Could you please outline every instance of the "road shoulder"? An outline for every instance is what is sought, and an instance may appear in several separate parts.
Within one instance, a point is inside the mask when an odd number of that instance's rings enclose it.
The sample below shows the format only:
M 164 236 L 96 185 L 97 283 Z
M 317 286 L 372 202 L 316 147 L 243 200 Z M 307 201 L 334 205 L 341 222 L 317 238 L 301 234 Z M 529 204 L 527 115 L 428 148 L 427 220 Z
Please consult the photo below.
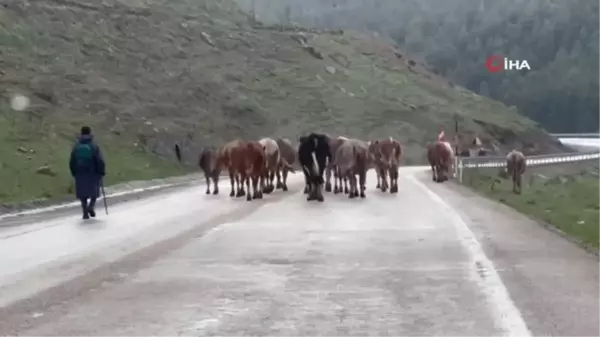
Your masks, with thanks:
M 450 183 L 436 184 L 430 181 L 425 172 L 417 176 L 460 214 L 481 243 L 486 254 L 493 262 L 517 306 L 523 315 L 534 335 L 599 335 L 599 292 L 598 288 L 599 276 L 598 257 L 586 251 L 576 244 L 539 225 L 539 223 L 507 206 L 482 196 L 465 187 Z M 572 317 L 576 317 L 580 321 L 574 322 Z M 577 310 L 578 314 L 573 315 L 573 310 Z
M 203 184 L 199 174 L 190 175 L 144 181 L 135 181 L 106 187 L 106 201 L 109 207 L 116 204 L 149 197 L 180 188 Z M 0 208 L 0 228 L 5 227 L 9 227 L 20 226 L 44 220 L 61 217 L 80 209 L 79 202 L 75 201 L 66 202 L 58 200 L 48 200 L 41 203 L 27 203 L 20 205 L 17 211 L 10 211 Z M 97 202 L 97 208 L 103 214 L 104 203 L 101 197 Z

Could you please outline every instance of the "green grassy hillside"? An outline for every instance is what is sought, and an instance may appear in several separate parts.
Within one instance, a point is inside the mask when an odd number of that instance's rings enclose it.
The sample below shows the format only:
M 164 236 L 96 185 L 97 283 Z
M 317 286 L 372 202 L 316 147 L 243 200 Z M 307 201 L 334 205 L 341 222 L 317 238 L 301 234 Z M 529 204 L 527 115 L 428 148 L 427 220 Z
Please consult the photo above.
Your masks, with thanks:
M 0 90 L 6 99 L 16 92 L 29 96 L 34 104 L 25 112 L 11 111 L 4 102 L 0 109 L 0 203 L 55 196 L 69 192 L 70 183 L 66 159 L 77 130 L 83 124 L 92 125 L 108 161 L 109 182 L 155 177 L 183 173 L 186 169 L 174 163 L 172 150 L 175 143 L 181 144 L 186 161 L 193 164 L 201 147 L 240 137 L 283 136 L 294 138 L 302 133 L 317 130 L 363 138 L 395 136 L 404 144 L 407 164 L 423 161 L 423 144 L 435 136 L 441 125 L 453 130 L 455 114 L 465 135 L 477 134 L 485 141 L 503 148 L 522 147 L 531 151 L 552 152 L 564 149 L 534 123 L 501 104 L 452 85 L 393 48 L 389 41 L 348 32 L 303 31 L 252 24 L 246 15 L 232 1 L 198 0 L 51 0 L 23 1 L 0 0 Z M 35 173 L 47 164 L 56 176 Z

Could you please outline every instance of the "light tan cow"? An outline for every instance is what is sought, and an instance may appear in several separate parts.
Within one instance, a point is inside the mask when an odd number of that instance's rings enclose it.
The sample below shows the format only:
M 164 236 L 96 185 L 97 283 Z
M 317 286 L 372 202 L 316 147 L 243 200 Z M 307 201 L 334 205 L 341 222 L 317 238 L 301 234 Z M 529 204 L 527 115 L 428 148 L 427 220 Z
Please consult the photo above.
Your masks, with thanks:
M 344 142 L 348 140 L 348 137 L 339 136 L 337 137 L 329 137 L 329 146 L 332 156 L 332 160 L 328 163 L 325 174 L 326 174 L 326 178 L 325 191 L 330 192 L 332 191 L 331 180 L 332 172 L 334 177 L 334 186 L 333 190 L 336 194 L 342 191 L 342 181 L 344 186 L 344 193 L 349 193 L 348 184 L 347 186 L 348 181 L 347 178 L 337 176 L 337 171 L 334 166 L 335 158 L 337 150 L 341 145 Z M 338 180 L 339 182 L 339 188 L 338 185 Z
M 388 187 L 390 188 L 390 193 L 398 193 L 398 167 L 401 156 L 401 148 L 400 143 L 391 137 L 388 138 L 380 140 L 376 140 L 370 143 L 369 151 L 374 158 L 378 180 L 378 187 L 380 187 L 382 192 L 386 192 Z M 389 175 L 389 187 L 387 179 Z
M 280 160 L 278 168 L 276 172 L 277 183 L 276 184 L 276 188 L 284 191 L 288 191 L 287 183 L 288 173 L 294 173 L 293 165 L 296 161 L 297 154 L 297 150 L 293 146 L 290 140 L 285 138 L 277 138 L 277 144 L 279 148 L 280 154 Z
M 521 194 L 522 188 L 522 176 L 526 169 L 526 158 L 523 153 L 515 149 L 513 149 L 506 157 L 506 167 L 503 174 L 505 177 L 510 176 L 512 180 L 513 186 L 513 193 L 517 194 Z
M 266 137 L 259 140 L 258 142 L 263 148 L 266 158 L 265 165 L 265 182 L 264 193 L 268 194 L 274 191 L 275 188 L 274 183 L 275 176 L 279 166 L 280 162 L 280 154 L 279 147 L 276 141 L 270 138 Z
M 450 175 L 454 176 L 454 163 L 455 157 L 451 144 L 444 139 L 444 132 L 443 130 L 439 133 L 437 141 L 427 144 L 427 157 L 432 169 L 432 177 L 434 181 L 441 183 L 448 180 Z
M 347 178 L 350 184 L 349 198 L 354 198 L 360 196 L 361 198 L 365 198 L 366 180 L 366 175 L 369 163 L 369 156 L 368 145 L 366 142 L 356 139 L 349 139 L 343 141 L 338 148 L 335 155 L 334 166 L 337 173 L 338 177 Z

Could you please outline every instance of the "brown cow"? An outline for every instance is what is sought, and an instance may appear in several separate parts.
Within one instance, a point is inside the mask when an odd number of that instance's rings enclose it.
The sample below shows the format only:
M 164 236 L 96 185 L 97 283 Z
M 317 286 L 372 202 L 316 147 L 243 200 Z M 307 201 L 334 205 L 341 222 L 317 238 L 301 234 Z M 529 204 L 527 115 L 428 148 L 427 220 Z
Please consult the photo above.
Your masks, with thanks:
M 431 166 L 433 174 L 433 180 L 440 183 L 449 179 L 450 172 L 453 171 L 454 161 L 454 152 L 449 142 L 445 141 L 444 136 L 444 131 L 441 131 L 436 142 L 428 144 L 427 149 L 427 155 L 429 163 Z
M 398 167 L 401 155 L 401 148 L 400 143 L 391 137 L 389 138 L 375 141 L 370 143 L 369 150 L 374 159 L 376 173 L 377 171 L 378 181 L 382 180 L 380 185 L 381 191 L 386 192 L 388 187 L 387 178 L 389 174 L 390 182 L 389 186 L 390 188 L 390 193 L 398 193 Z
M 368 143 L 355 139 L 350 139 L 342 142 L 336 152 L 334 164 L 338 177 L 346 178 L 349 180 L 350 184 L 349 198 L 354 198 L 360 195 L 361 199 L 365 197 L 366 174 L 368 169 L 369 162 Z M 355 179 L 357 174 L 359 176 L 359 180 Z
M 219 152 L 219 156 L 220 162 L 222 167 L 227 168 L 229 174 L 231 187 L 230 197 L 241 197 L 245 195 L 245 192 L 243 186 L 243 181 L 240 180 L 241 176 L 233 162 L 233 158 L 234 150 L 242 146 L 244 142 L 238 139 L 229 142 L 223 145 Z M 235 187 L 237 183 L 237 193 Z
M 335 194 L 336 194 L 342 191 L 342 181 L 344 186 L 343 192 L 347 194 L 349 193 L 348 184 L 348 180 L 346 177 L 342 177 L 337 174 L 338 170 L 334 167 L 335 157 L 338 149 L 342 143 L 348 140 L 348 138 L 341 136 L 336 137 L 329 137 L 329 146 L 332 156 L 332 160 L 328 163 L 325 174 L 326 174 L 326 178 L 325 191 L 330 192 L 332 191 L 331 180 L 332 172 L 334 177 L 334 186 L 333 190 Z M 338 180 L 339 182 L 339 188 L 338 185 Z
M 241 189 L 236 196 L 241 196 L 246 195 L 246 199 L 250 201 L 253 199 L 263 199 L 264 179 L 266 167 L 266 156 L 263 148 L 261 144 L 255 141 L 240 142 L 230 150 L 230 161 L 233 169 L 239 177 L 241 184 Z M 244 183 L 248 191 L 247 195 L 244 190 Z M 250 183 L 252 183 L 252 196 L 250 192 Z
M 259 140 L 259 144 L 262 146 L 266 157 L 265 176 L 265 186 L 263 192 L 267 194 L 272 193 L 275 189 L 274 180 L 277 172 L 279 168 L 280 160 L 280 152 L 279 147 L 276 141 L 270 138 L 263 138 Z
M 279 148 L 280 154 L 280 160 L 278 168 L 276 172 L 277 183 L 276 184 L 276 188 L 284 191 L 288 190 L 287 184 L 288 172 L 294 173 L 293 164 L 295 163 L 297 154 L 297 149 L 294 148 L 290 140 L 285 138 L 277 138 L 277 144 Z
M 522 176 L 526 169 L 526 158 L 523 153 L 514 149 L 506 157 L 506 168 L 504 172 L 504 176 L 511 176 L 513 185 L 513 193 L 517 194 L 521 194 L 522 186 Z
M 198 164 L 204 173 L 207 187 L 206 188 L 206 194 L 210 194 L 210 181 L 212 178 L 213 184 L 213 194 L 216 195 L 219 193 L 219 188 L 218 184 L 219 178 L 221 171 L 221 164 L 219 159 L 219 153 L 217 149 L 213 147 L 208 147 L 203 149 L 199 158 Z
M 432 142 L 427 144 L 427 158 L 432 171 L 432 180 L 437 182 L 437 177 L 436 156 L 436 151 L 435 142 Z

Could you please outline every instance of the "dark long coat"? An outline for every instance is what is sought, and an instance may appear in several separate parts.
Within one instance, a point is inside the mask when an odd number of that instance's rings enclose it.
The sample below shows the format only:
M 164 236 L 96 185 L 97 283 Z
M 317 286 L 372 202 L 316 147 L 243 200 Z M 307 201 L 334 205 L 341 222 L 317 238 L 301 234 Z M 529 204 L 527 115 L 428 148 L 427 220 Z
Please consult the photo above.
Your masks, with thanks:
M 94 150 L 94 154 L 93 158 L 94 164 L 92 168 L 88 169 L 84 169 L 77 167 L 74 154 L 75 146 L 73 148 L 70 157 L 70 161 L 69 165 L 71 173 L 75 180 L 75 190 L 77 199 L 90 198 L 98 198 L 100 195 L 100 182 L 105 173 L 105 163 L 102 154 L 98 145 L 94 143 L 92 135 L 81 135 L 77 141 L 76 145 L 80 143 L 85 144 L 91 144 Z

